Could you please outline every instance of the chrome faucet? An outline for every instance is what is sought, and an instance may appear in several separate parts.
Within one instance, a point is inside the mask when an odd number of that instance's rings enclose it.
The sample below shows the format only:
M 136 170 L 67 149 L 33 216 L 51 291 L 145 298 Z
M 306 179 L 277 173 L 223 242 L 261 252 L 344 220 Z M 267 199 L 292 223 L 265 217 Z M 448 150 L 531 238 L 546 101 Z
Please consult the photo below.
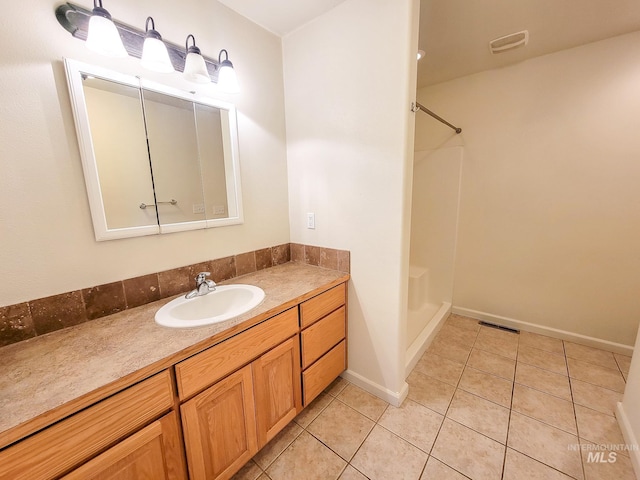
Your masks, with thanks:
M 214 281 L 206 278 L 206 277 L 210 276 L 210 272 L 200 272 L 195 279 L 196 283 L 196 288 L 184 296 L 188 299 L 193 298 L 197 296 L 202 296 L 207 294 L 215 290 L 216 285 Z

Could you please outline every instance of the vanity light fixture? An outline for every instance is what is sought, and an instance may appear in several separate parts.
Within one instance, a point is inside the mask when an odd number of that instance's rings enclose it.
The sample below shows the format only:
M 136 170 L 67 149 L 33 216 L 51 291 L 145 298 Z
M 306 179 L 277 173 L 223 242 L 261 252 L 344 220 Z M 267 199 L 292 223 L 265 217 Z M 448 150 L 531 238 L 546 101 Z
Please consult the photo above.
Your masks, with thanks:
M 422 59 L 425 55 L 425 51 L 423 50 L 418 50 L 417 55 L 417 59 L 418 61 Z
M 185 43 L 186 55 L 184 70 L 184 77 L 189 81 L 202 84 L 211 82 L 211 80 L 208 73 L 205 62 L 200 50 L 195 43 L 195 38 L 192 34 L 188 35 Z M 189 47 L 189 41 L 190 37 L 193 41 L 193 45 Z
M 161 36 L 155 29 L 155 24 L 153 19 L 150 15 L 146 20 L 145 29 L 145 38 L 142 51 L 141 64 L 146 69 L 162 73 L 173 73 L 175 70 L 169 56 L 166 46 L 162 40 Z
M 90 18 L 89 23 L 86 45 L 91 50 L 104 55 L 114 57 L 124 57 L 128 56 L 117 28 L 113 22 L 110 13 L 102 7 L 102 0 L 94 0 L 94 7 Z
M 219 67 L 220 69 L 218 75 L 218 86 L 219 90 L 225 93 L 239 93 L 239 87 L 235 70 L 234 70 L 232 62 L 228 58 L 228 53 L 226 49 L 222 49 L 219 54 L 218 59 Z M 224 61 L 222 58 L 223 52 L 225 56 Z
M 239 91 L 236 75 L 226 49 L 221 50 L 217 59 L 202 55 L 193 35 L 189 35 L 185 43 L 180 45 L 164 40 L 155 29 L 155 23 L 152 17 L 148 17 L 144 30 L 123 23 L 113 18 L 102 6 L 102 0 L 94 0 L 94 11 L 69 2 L 59 5 L 55 10 L 56 18 L 60 25 L 75 38 L 85 41 L 93 49 L 110 56 L 131 56 L 142 60 L 142 66 L 151 70 L 169 72 L 174 71 L 183 72 L 186 79 L 194 83 L 207 84 L 211 83 L 218 84 L 218 91 L 226 93 L 234 93 Z M 103 47 L 103 42 L 92 38 L 100 35 L 100 27 L 109 29 L 116 47 Z M 163 59 L 158 61 L 148 59 L 153 57 L 153 51 L 157 48 Z M 97 23 L 98 27 L 93 31 L 93 23 Z

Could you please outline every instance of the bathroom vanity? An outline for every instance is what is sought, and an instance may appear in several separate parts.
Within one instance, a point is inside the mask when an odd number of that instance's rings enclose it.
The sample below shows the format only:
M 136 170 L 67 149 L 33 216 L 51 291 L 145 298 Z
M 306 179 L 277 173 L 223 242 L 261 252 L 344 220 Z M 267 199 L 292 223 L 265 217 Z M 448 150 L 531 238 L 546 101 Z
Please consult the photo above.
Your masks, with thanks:
M 347 363 L 347 273 L 294 263 L 288 263 L 229 281 L 257 285 L 267 293 L 263 303 L 245 315 L 220 324 L 193 329 L 171 329 L 154 324 L 153 314 L 167 299 L 12 346 L 0 349 L 3 378 L 0 382 L 0 405 L 4 414 L 0 422 L 0 479 L 108 478 L 229 479 L 344 370 Z

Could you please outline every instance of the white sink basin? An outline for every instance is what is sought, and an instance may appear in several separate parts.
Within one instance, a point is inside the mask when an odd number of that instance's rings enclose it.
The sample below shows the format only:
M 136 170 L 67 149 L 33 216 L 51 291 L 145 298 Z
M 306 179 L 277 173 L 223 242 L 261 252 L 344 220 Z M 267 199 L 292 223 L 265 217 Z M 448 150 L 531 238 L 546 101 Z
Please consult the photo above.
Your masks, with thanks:
M 259 287 L 243 284 L 216 286 L 215 290 L 208 294 L 188 299 L 182 296 L 173 300 L 162 307 L 156 312 L 155 319 L 156 323 L 168 327 L 180 328 L 204 326 L 228 320 L 238 316 L 252 309 L 261 303 L 265 296 L 264 291 Z

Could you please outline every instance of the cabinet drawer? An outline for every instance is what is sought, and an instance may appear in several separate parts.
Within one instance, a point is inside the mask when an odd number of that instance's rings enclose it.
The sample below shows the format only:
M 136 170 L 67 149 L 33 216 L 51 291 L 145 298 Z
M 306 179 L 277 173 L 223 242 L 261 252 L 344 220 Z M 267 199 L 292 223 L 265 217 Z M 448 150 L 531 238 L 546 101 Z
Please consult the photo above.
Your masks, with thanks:
M 0 478 L 34 480 L 58 477 L 144 426 L 173 407 L 173 395 L 169 371 L 165 371 L 110 397 L 0 452 Z
M 303 387 L 304 405 L 307 405 L 317 396 L 341 373 L 345 370 L 346 361 L 345 352 L 346 354 L 345 341 L 343 340 L 331 350 L 310 367 L 303 372 Z
M 301 336 L 302 342 L 302 367 L 306 368 L 328 351 L 341 340 L 345 338 L 345 305 L 337 310 L 313 324 L 302 332 Z
M 296 308 L 292 308 L 190 358 L 176 365 L 176 377 L 178 386 L 179 398 L 183 400 L 211 385 L 225 376 L 241 367 L 298 332 L 298 316 Z
M 327 291 L 300 304 L 301 318 L 301 327 L 304 328 L 335 310 L 345 304 L 346 296 L 345 284 L 343 283 Z
M 61 480 L 132 480 L 149 479 L 186 480 L 186 469 L 182 455 L 182 445 L 177 414 L 172 412 L 130 436 L 105 452 L 86 463 L 66 476 Z

